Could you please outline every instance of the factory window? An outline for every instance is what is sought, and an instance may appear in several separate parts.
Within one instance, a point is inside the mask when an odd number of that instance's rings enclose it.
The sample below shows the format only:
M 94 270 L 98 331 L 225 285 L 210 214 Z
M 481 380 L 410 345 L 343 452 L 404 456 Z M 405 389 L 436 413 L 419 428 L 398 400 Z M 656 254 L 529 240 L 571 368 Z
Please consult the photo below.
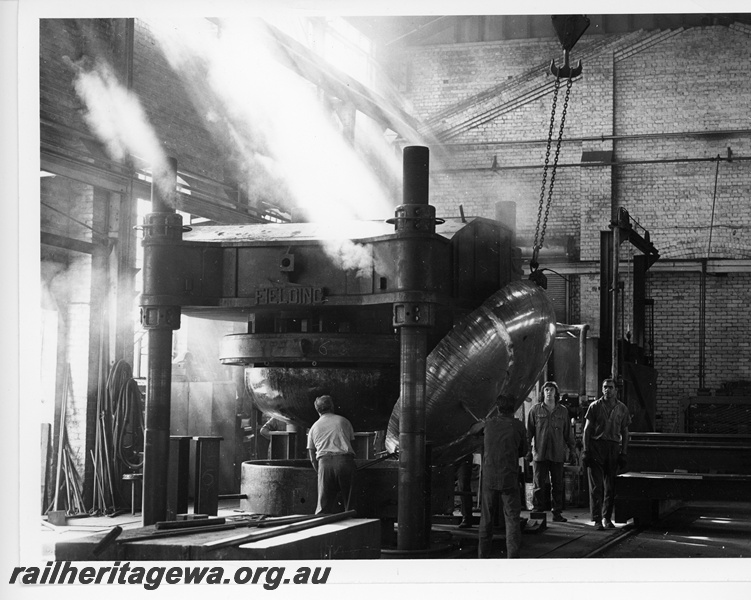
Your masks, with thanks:
M 269 208 L 263 211 L 262 218 L 265 221 L 275 223 L 286 223 L 291 221 L 291 217 L 290 214 L 276 208 Z
M 374 64 L 372 42 L 356 28 L 340 17 L 291 19 L 285 18 L 276 19 L 267 17 L 266 19 L 270 24 L 317 54 L 337 69 L 365 85 L 371 85 L 373 81 Z
M 325 59 L 335 67 L 364 84 L 369 86 L 373 85 L 373 76 L 372 45 L 369 39 L 342 18 L 331 18 L 326 20 L 322 43 L 319 51 Z

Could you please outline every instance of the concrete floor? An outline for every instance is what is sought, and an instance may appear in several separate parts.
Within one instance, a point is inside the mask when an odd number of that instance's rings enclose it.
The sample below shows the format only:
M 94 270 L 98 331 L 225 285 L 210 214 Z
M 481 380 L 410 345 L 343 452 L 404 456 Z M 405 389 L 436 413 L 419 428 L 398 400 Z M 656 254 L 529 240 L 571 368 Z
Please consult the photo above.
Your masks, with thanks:
M 751 558 L 751 502 L 745 503 L 720 503 L 696 502 L 683 506 L 654 525 L 644 529 L 603 551 L 600 556 L 604 558 L 621 558 L 638 557 L 661 558 Z
M 550 513 L 547 514 L 547 529 L 530 534 L 531 526 L 523 535 L 522 558 L 567 557 L 584 557 L 597 545 L 622 533 L 623 529 L 620 525 L 614 530 L 603 532 L 595 531 L 593 525 L 589 520 L 587 509 L 569 509 L 564 515 L 570 520 L 566 523 L 552 523 Z M 132 515 L 128 512 L 114 517 L 104 516 L 91 516 L 67 519 L 66 525 L 56 526 L 49 524 L 45 519 L 42 523 L 42 559 L 54 560 L 55 545 L 60 542 L 108 532 L 117 525 L 126 530 L 141 527 L 141 514 Z M 431 533 L 431 540 L 443 550 L 430 556 L 437 558 L 472 558 L 476 557 L 478 513 L 476 514 L 474 527 L 466 529 L 458 528 L 459 517 L 437 518 L 441 523 L 434 523 Z M 241 514 L 239 500 L 224 500 L 219 503 L 218 517 L 231 517 Z M 503 529 L 499 527 L 494 545 L 494 556 L 501 558 L 505 553 Z M 530 512 L 522 511 L 522 517 L 527 518 Z M 400 558 L 397 556 L 383 554 L 387 558 Z
M 523 530 L 521 554 L 522 559 L 545 558 L 586 558 L 596 549 L 621 537 L 632 529 L 629 525 L 615 523 L 615 530 L 597 531 L 589 517 L 589 510 L 585 507 L 568 509 L 562 514 L 568 519 L 566 523 L 553 522 L 551 512 L 546 513 L 546 524 L 543 529 L 536 526 L 540 522 L 530 518 L 530 511 L 523 510 L 521 514 L 522 519 L 527 519 L 527 526 Z M 476 556 L 479 514 L 475 514 L 473 527 L 466 529 L 460 529 L 454 524 L 433 524 L 434 539 L 449 534 L 460 549 L 456 558 L 472 558 Z M 501 527 L 496 529 L 491 558 L 505 558 L 505 532 Z
M 614 530 L 597 531 L 589 519 L 588 508 L 570 508 L 563 513 L 569 522 L 555 524 L 547 512 L 547 528 L 540 530 L 530 527 L 525 530 L 522 540 L 521 559 L 545 558 L 552 559 L 576 558 L 653 558 L 722 557 L 751 557 L 751 504 L 698 504 L 683 506 L 652 527 L 637 530 L 633 525 L 617 524 Z M 65 526 L 53 526 L 45 521 L 41 524 L 42 556 L 43 560 L 55 560 L 54 547 L 59 542 L 108 532 L 117 525 L 125 529 L 142 527 L 140 514 L 125 513 L 114 517 L 101 516 L 97 517 L 69 518 Z M 441 559 L 463 559 L 476 557 L 479 514 L 475 515 L 474 527 L 460 530 L 457 525 L 460 519 L 457 514 L 454 518 L 437 518 L 431 530 L 431 547 L 438 549 L 426 557 Z M 239 500 L 225 500 L 220 502 L 218 516 L 228 517 L 240 515 Z M 504 532 L 500 527 L 496 532 L 492 558 L 503 558 L 505 554 Z M 383 558 L 402 558 L 385 552 Z M 522 518 L 529 518 L 529 511 L 522 511 Z

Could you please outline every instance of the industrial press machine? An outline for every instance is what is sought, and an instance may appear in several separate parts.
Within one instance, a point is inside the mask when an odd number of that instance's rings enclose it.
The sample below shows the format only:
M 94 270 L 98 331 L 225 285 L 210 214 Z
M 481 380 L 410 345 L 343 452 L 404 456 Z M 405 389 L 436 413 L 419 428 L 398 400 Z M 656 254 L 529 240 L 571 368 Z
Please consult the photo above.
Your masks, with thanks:
M 143 525 L 165 519 L 168 477 L 171 347 L 172 331 L 180 327 L 180 314 L 247 323 L 247 332 L 225 337 L 218 361 L 243 367 L 246 388 L 258 410 L 279 417 L 303 431 L 318 418 L 312 403 L 319 394 L 332 394 L 339 413 L 348 418 L 358 432 L 386 431 L 385 446 L 394 458 L 357 474 L 363 514 L 396 521 L 399 549 L 419 550 L 426 547 L 430 512 L 453 500 L 453 462 L 476 449 L 477 442 L 466 434 L 472 424 L 489 413 L 499 392 L 515 395 L 520 405 L 540 375 L 552 349 L 555 332 L 554 309 L 544 290 L 531 281 L 521 281 L 520 252 L 514 245 L 514 224 L 479 218 L 438 219 L 428 200 L 429 150 L 422 146 L 404 148 L 403 201 L 388 220 L 350 223 L 334 227 L 315 223 L 260 224 L 185 228 L 172 200 L 177 168 L 173 161 L 164 176 L 168 185 L 154 186 L 153 211 L 144 221 L 144 290 L 142 298 L 142 324 L 149 332 L 149 362 L 146 407 Z M 311 513 L 315 507 L 315 478 L 307 461 L 260 461 L 243 464 L 242 489 L 246 509 L 256 512 Z M 348 266 L 338 260 L 346 251 L 358 252 L 358 266 Z

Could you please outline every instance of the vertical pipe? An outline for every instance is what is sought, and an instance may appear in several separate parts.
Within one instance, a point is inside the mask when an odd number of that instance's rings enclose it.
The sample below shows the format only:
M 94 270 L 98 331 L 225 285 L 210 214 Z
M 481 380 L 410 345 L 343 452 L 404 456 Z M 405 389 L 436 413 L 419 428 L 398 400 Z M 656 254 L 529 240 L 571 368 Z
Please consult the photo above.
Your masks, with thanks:
M 425 521 L 424 524 L 424 536 L 423 547 L 428 547 L 431 542 L 431 534 L 432 522 L 431 518 L 432 512 L 432 451 L 431 444 L 427 442 L 424 445 L 425 451 L 423 467 L 424 479 L 423 488 L 424 498 L 423 507 L 424 505 L 423 513 Z
M 401 327 L 401 403 L 399 445 L 399 469 L 397 543 L 398 550 L 423 550 L 427 544 L 425 505 L 424 501 L 425 485 L 425 392 L 426 366 L 426 333 L 423 328 Z
M 166 520 L 167 504 L 167 491 L 169 456 L 170 429 L 171 367 L 172 329 L 151 329 L 148 334 L 148 363 L 144 449 L 142 517 L 144 526 Z
M 699 304 L 699 354 L 698 377 L 698 393 L 703 393 L 705 390 L 705 353 L 706 311 L 706 291 L 707 269 L 707 259 L 701 259 L 700 287 Z
M 619 362 L 617 333 L 618 325 L 618 305 L 619 291 L 618 287 L 619 275 L 619 260 L 620 230 L 617 223 L 613 226 L 612 249 L 611 306 L 611 372 L 610 376 L 617 382 L 619 374 Z
M 421 146 L 409 146 L 404 148 L 403 153 L 403 168 L 404 172 L 403 183 L 403 204 L 428 204 L 429 170 L 429 148 Z
M 611 375 L 609 371 L 612 361 L 611 348 L 611 326 L 613 319 L 611 312 L 611 299 L 610 295 L 612 264 L 613 230 L 601 231 L 600 248 L 600 315 L 597 366 L 597 376 L 598 382 Z
M 397 547 L 399 551 L 424 550 L 428 544 L 429 519 L 425 502 L 426 487 L 425 408 L 427 342 L 427 329 L 432 323 L 432 312 L 429 304 L 422 302 L 395 305 L 395 325 L 400 326 L 401 362 L 401 408 L 400 412 Z M 428 202 L 429 168 L 429 149 L 421 146 L 408 146 L 403 149 L 403 205 L 397 207 L 396 231 L 404 238 L 401 278 L 403 289 L 419 293 L 421 284 L 417 277 L 424 266 L 421 261 L 421 249 L 426 234 L 433 234 L 435 230 L 434 209 Z
M 144 444 L 142 520 L 144 526 L 166 519 L 168 499 L 172 344 L 172 330 L 179 328 L 180 306 L 142 305 L 141 323 L 148 331 L 148 363 Z M 175 214 L 177 163 L 176 159 L 170 158 L 159 168 L 154 168 L 152 190 L 152 212 L 147 217 L 148 224 L 144 228 L 144 296 L 159 296 L 163 286 L 168 284 L 159 277 L 160 269 L 156 267 L 173 253 L 172 244 L 178 242 L 182 237 L 181 217 Z
M 633 311 L 632 338 L 634 343 L 641 349 L 645 349 L 645 333 L 646 279 L 646 272 L 648 268 L 647 257 L 644 255 L 636 255 L 634 259 L 633 284 Z
M 587 374 L 586 351 L 587 332 L 589 328 L 589 324 L 584 324 L 579 327 L 579 352 L 580 374 L 580 380 L 579 393 L 580 397 L 586 397 Z

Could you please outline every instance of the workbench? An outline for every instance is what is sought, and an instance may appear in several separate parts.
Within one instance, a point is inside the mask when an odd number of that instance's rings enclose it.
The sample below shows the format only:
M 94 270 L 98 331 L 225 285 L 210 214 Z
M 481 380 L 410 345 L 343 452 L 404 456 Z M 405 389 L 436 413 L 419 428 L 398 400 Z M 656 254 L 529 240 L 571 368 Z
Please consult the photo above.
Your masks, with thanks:
M 751 474 L 733 474 L 668 472 L 627 472 L 618 475 L 616 484 L 615 517 L 617 522 L 624 522 L 631 518 L 639 525 L 644 525 L 658 519 L 681 503 L 689 501 L 718 501 L 729 502 L 740 501 L 747 502 L 751 495 Z
M 670 473 L 676 470 L 693 473 L 751 474 L 751 435 L 709 434 L 632 432 L 629 437 L 628 454 L 629 471 Z

